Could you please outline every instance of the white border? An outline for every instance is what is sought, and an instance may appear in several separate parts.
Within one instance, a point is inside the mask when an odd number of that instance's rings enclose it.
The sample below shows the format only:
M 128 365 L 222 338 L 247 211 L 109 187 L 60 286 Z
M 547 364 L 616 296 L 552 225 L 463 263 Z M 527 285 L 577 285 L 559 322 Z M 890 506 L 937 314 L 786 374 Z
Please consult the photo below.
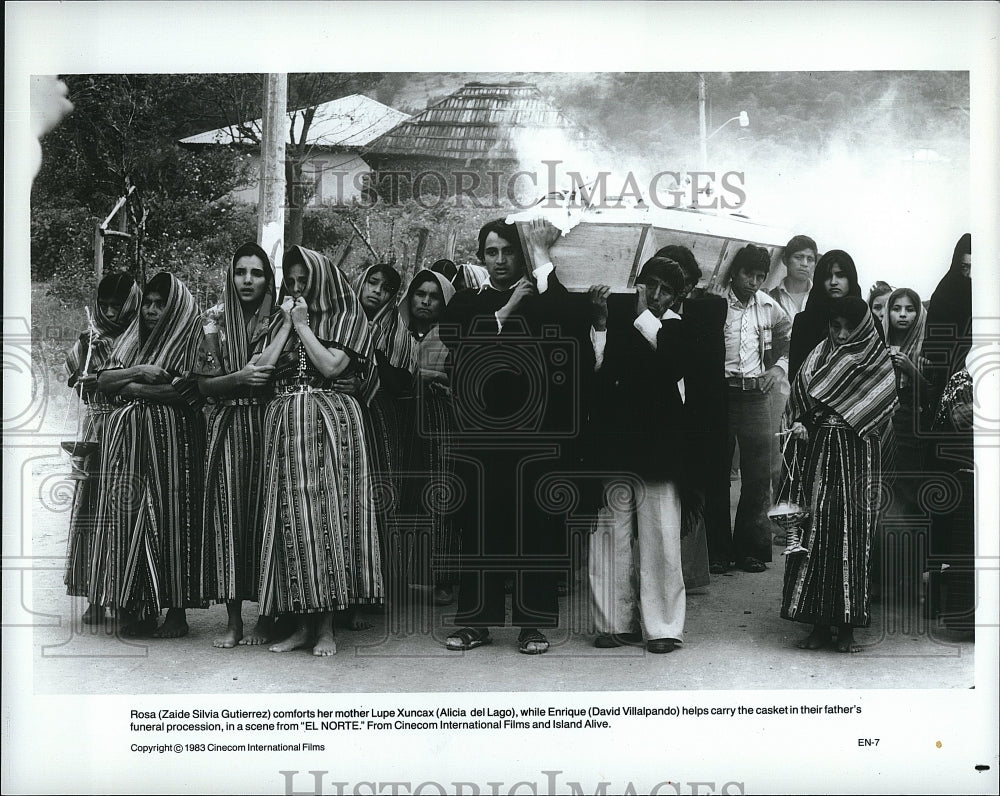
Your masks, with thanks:
M 991 3 L 543 3 L 114 3 L 12 3 L 6 4 L 4 316 L 25 315 L 28 290 L 28 226 L 26 152 L 27 75 L 44 73 L 172 71 L 509 71 L 514 67 L 539 71 L 729 71 L 881 69 L 957 69 L 972 73 L 972 231 L 976 238 L 976 311 L 1000 307 L 995 268 L 998 258 L 998 82 L 1000 7 Z M 996 791 L 997 749 L 996 637 L 982 633 L 976 643 L 976 692 L 864 692 L 875 717 L 871 731 L 896 740 L 876 758 L 845 751 L 835 721 L 767 733 L 765 741 L 736 737 L 721 723 L 671 739 L 630 733 L 609 749 L 606 740 L 573 734 L 567 751 L 564 736 L 496 745 L 469 738 L 378 736 L 366 741 L 348 740 L 317 767 L 338 770 L 326 779 L 476 782 L 503 781 L 505 791 L 526 772 L 533 772 L 543 793 L 543 770 L 562 770 L 559 781 L 635 783 L 637 789 L 668 778 L 717 782 L 746 781 L 747 792 Z M 136 703 L 125 698 L 32 697 L 29 636 L 4 632 L 3 785 L 5 792 L 176 792 L 281 792 L 271 759 L 257 769 L 226 757 L 136 758 L 116 753 L 130 740 L 115 727 L 102 726 L 96 705 L 122 707 Z M 979 515 L 980 555 L 997 561 L 997 505 L 989 505 L 999 483 L 995 449 L 983 451 Z M 16 499 L 4 501 L 4 547 L 20 526 Z M 925 749 L 919 728 L 931 723 L 949 740 L 944 750 Z M 25 395 L 26 383 L 4 373 L 9 403 Z M 978 322 L 976 333 L 1000 340 L 996 317 Z M 985 602 L 996 606 L 996 573 L 983 579 Z M 824 692 L 825 701 L 856 702 L 857 692 Z M 978 779 L 967 774 L 973 759 L 994 767 Z M 16 453 L 4 449 L 4 474 L 17 468 Z M 993 369 L 985 393 L 995 397 L 997 372 Z M 287 765 L 304 772 L 314 765 L 300 758 Z M 98 743 L 84 744 L 80 737 L 97 733 Z M 713 692 L 720 701 L 739 692 Z

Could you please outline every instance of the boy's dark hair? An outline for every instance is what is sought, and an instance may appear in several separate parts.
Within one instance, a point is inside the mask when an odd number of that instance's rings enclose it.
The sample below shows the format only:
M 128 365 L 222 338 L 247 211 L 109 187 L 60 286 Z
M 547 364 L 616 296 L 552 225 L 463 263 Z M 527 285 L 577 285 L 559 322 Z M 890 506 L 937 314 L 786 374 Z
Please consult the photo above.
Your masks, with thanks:
M 688 247 L 681 245 L 668 245 L 658 250 L 655 254 L 656 257 L 665 257 L 678 263 L 681 267 L 685 275 L 687 281 L 695 285 L 700 281 L 702 274 L 696 259 L 691 251 Z
M 679 294 L 684 290 L 685 272 L 679 263 L 666 257 L 654 256 L 643 265 L 636 279 L 636 284 L 647 284 L 650 278 L 656 278 L 661 280 L 671 287 L 675 294 Z
M 477 256 L 480 262 L 484 262 L 484 251 L 486 238 L 492 232 L 507 241 L 520 255 L 522 263 L 527 267 L 527 262 L 521 244 L 517 228 L 514 224 L 507 224 L 501 217 L 486 223 L 479 231 Z
M 737 252 L 732 262 L 729 272 L 730 282 L 739 272 L 752 271 L 762 271 L 765 276 L 770 272 L 771 260 L 768 250 L 751 244 L 747 244 Z
M 782 255 L 782 260 L 786 265 L 791 257 L 796 253 L 810 248 L 818 259 L 818 250 L 816 242 L 810 237 L 805 235 L 794 235 L 785 246 Z

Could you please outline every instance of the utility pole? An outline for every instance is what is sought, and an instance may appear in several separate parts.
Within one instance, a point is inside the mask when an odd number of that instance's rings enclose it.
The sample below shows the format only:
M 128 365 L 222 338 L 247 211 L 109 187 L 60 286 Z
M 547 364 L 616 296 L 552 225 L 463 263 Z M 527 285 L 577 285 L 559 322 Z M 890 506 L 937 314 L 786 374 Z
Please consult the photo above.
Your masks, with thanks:
M 285 181 L 284 161 L 285 157 L 285 143 L 288 133 L 287 98 L 287 73 L 270 73 L 265 76 L 264 89 L 264 107 L 260 154 L 261 164 L 258 215 L 258 244 L 270 255 L 279 287 L 282 279 L 281 261 L 283 252 L 284 229 Z
M 707 170 L 708 161 L 707 150 L 707 141 L 706 102 L 706 84 L 703 72 L 698 74 L 699 127 L 700 157 L 699 170 L 703 171 Z

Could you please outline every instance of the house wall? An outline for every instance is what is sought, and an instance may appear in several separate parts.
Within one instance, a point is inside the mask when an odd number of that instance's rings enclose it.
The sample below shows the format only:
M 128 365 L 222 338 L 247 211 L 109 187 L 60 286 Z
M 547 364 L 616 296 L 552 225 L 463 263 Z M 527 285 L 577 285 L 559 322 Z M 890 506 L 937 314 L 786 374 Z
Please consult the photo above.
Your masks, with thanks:
M 321 152 L 308 160 L 303 168 L 303 179 L 314 186 L 314 192 L 308 206 L 329 206 L 354 203 L 362 198 L 362 192 L 358 186 L 363 186 L 372 169 L 362 159 L 352 153 Z M 229 194 L 234 201 L 255 205 L 259 199 L 259 184 L 261 169 L 261 161 L 258 154 L 252 154 L 250 164 L 250 178 L 247 184 Z

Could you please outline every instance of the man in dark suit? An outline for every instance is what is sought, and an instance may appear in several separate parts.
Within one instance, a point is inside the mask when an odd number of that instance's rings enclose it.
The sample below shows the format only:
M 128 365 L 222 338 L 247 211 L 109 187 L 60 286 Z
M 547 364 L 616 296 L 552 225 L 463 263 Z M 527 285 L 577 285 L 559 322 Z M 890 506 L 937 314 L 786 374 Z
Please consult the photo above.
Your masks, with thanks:
M 643 642 L 650 653 L 670 653 L 682 639 L 685 617 L 685 590 L 681 556 L 681 483 L 687 451 L 683 400 L 680 389 L 685 359 L 680 318 L 671 308 L 684 285 L 684 273 L 675 261 L 655 256 L 644 265 L 638 277 L 635 298 L 608 306 L 610 288 L 604 284 L 589 288 L 595 310 L 593 340 L 597 374 L 590 416 L 591 430 L 604 467 L 606 496 L 591 537 L 589 571 L 593 611 L 598 633 L 595 646 L 603 648 Z
M 512 623 L 522 626 L 517 645 L 524 654 L 546 653 L 550 644 L 541 629 L 558 627 L 558 582 L 568 568 L 566 529 L 562 517 L 541 503 L 536 487 L 545 474 L 573 467 L 581 407 L 581 374 L 593 371 L 593 354 L 589 342 L 583 347 L 589 325 L 589 305 L 584 296 L 573 296 L 559 283 L 548 253 L 552 230 L 542 219 L 530 223 L 524 239 L 537 267 L 529 272 L 516 227 L 497 219 L 480 229 L 478 256 L 489 272 L 489 282 L 477 289 L 461 290 L 448 305 L 440 325 L 440 337 L 452 353 L 457 432 L 453 452 L 466 477 L 463 484 L 475 518 L 466 521 L 463 536 L 460 589 L 456 623 L 461 627 L 444 641 L 449 650 L 469 650 L 493 642 L 488 628 L 505 625 L 505 579 L 513 576 Z

